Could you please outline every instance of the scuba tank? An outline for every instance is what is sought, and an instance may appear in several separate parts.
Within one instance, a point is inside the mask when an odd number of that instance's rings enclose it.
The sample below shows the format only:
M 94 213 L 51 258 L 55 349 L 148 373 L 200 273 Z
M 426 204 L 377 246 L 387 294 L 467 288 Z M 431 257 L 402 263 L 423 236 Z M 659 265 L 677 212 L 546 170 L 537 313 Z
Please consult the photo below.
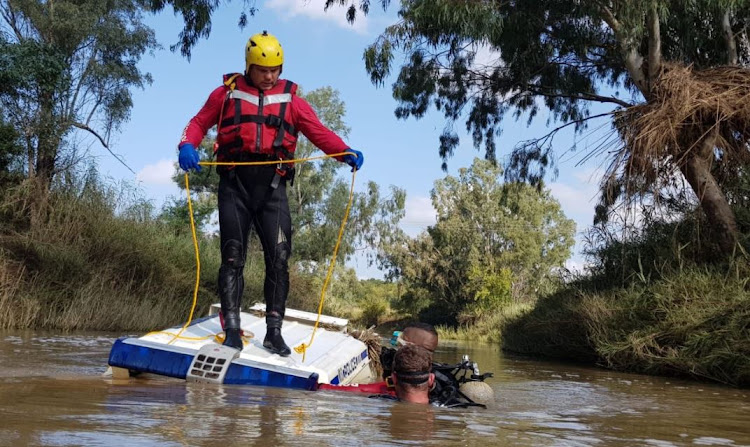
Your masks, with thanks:
M 486 407 L 488 403 L 494 401 L 494 393 L 489 385 L 484 382 L 487 378 L 492 377 L 493 373 L 480 373 L 477 362 L 472 362 L 468 355 L 464 355 L 461 362 L 457 364 L 433 363 L 432 371 L 435 375 L 435 385 L 430 392 L 430 399 L 432 403 L 444 407 L 460 407 L 464 408 L 472 406 Z

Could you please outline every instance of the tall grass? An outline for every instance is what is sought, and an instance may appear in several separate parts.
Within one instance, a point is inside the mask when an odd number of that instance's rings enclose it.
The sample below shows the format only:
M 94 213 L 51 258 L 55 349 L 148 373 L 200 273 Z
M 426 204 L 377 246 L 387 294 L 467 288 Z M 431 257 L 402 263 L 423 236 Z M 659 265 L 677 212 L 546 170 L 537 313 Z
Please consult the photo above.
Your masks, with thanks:
M 4 192 L 0 209 L 4 217 L 0 235 L 0 329 L 36 328 L 116 330 L 147 330 L 184 321 L 189 313 L 195 276 L 195 259 L 192 241 L 151 217 L 152 209 L 149 203 L 137 198 L 129 188 L 109 186 L 89 179 L 84 182 L 56 188 L 45 197 L 33 197 L 35 189 L 26 184 Z M 198 316 L 215 300 L 215 279 L 219 258 L 215 245 L 209 241 L 201 241 L 203 271 L 211 272 L 209 278 L 203 277 L 198 300 Z
M 598 307 L 585 305 L 585 314 L 591 340 L 599 355 L 608 367 L 658 374 L 683 374 L 706 378 L 727 384 L 750 385 L 750 294 L 747 264 L 734 265 L 734 274 L 710 269 L 690 269 L 646 287 L 638 285 L 617 296 L 617 307 L 608 309 L 603 306 L 607 303 L 614 304 L 612 295 Z M 623 309 L 638 310 L 637 314 Z
M 597 363 L 616 370 L 653 374 L 686 376 L 741 386 L 750 386 L 750 288 L 748 282 L 750 271 L 746 260 L 740 260 L 727 267 L 691 267 L 677 271 L 661 272 L 658 279 L 641 281 L 608 290 L 598 290 L 585 281 L 581 281 L 554 295 L 541 299 L 534 310 L 507 326 L 503 340 L 503 348 L 516 352 Z
M 693 206 L 683 206 L 680 218 L 666 222 L 648 217 L 641 229 L 623 237 L 604 226 L 593 230 L 587 254 L 593 264 L 587 275 L 575 278 L 554 294 L 540 298 L 533 310 L 507 325 L 503 335 L 503 348 L 514 352 L 593 363 L 618 370 L 652 374 L 685 376 L 741 386 L 750 386 L 750 261 L 746 254 L 750 248 L 750 222 L 745 207 L 737 206 L 738 224 L 742 230 L 736 256 L 727 259 L 726 253 L 718 253 L 707 234 L 714 230 Z M 748 197 L 746 185 L 737 198 Z
M 194 248 L 188 224 L 180 227 L 156 217 L 152 206 L 128 186 L 105 184 L 90 176 L 58 186 L 48 194 L 41 195 L 33 183 L 27 182 L 0 193 L 0 329 L 42 328 L 68 330 L 146 331 L 181 324 L 187 320 L 192 302 L 196 271 Z M 377 312 L 390 310 L 378 305 L 383 299 L 362 301 L 376 306 L 363 310 L 357 302 L 361 293 L 356 276 L 352 270 L 339 265 L 328 288 L 324 312 L 366 324 L 377 321 Z M 221 260 L 218 237 L 209 235 L 199 236 L 201 276 L 195 317 L 204 316 L 211 304 L 217 302 L 217 275 Z M 287 306 L 316 313 L 327 265 L 307 272 L 294 263 L 290 267 L 290 290 Z M 263 286 L 265 266 L 259 242 L 253 236 L 244 271 L 245 281 L 243 308 L 264 300 Z

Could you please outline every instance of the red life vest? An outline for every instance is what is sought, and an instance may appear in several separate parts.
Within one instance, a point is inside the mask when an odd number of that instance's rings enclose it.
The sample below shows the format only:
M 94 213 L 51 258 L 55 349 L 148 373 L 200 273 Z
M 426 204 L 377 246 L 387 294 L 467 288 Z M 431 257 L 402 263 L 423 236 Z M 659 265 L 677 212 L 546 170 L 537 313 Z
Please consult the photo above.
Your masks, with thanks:
M 241 74 L 229 74 L 224 76 L 224 83 L 228 89 L 219 119 L 217 139 L 217 161 L 241 161 L 246 154 L 262 154 L 281 159 L 293 159 L 297 141 L 297 131 L 291 123 L 291 101 L 297 90 L 297 85 L 290 81 L 280 80 L 273 88 L 263 91 L 249 85 Z

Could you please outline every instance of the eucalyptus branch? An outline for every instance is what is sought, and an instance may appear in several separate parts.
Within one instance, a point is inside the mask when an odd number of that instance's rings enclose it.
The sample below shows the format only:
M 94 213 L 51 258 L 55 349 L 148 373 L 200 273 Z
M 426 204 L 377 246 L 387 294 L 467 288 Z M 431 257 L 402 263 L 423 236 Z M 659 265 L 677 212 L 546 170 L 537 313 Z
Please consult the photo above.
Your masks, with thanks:
M 90 122 L 93 116 L 101 103 L 101 99 L 97 99 L 96 103 L 94 105 L 90 111 L 88 116 L 85 121 L 85 122 L 87 126 Z
M 84 69 L 77 80 L 77 84 L 69 104 L 76 104 L 78 96 L 82 87 L 85 83 L 86 78 L 90 70 L 94 63 L 96 56 L 97 52 L 94 50 L 89 58 Z
M 597 2 L 603 15 L 603 19 L 608 26 L 613 30 L 615 34 L 619 34 L 622 28 L 620 22 L 616 18 L 608 6 L 605 5 L 601 2 Z
M 542 96 L 556 98 L 565 98 L 585 100 L 594 101 L 604 103 L 613 103 L 626 108 L 635 105 L 614 97 L 610 97 L 593 94 L 572 94 L 552 93 L 537 89 L 532 85 L 528 85 L 523 88 L 529 91 Z
M 94 135 L 100 141 L 103 146 L 111 155 L 131 172 L 135 175 L 136 173 L 133 169 L 128 166 L 123 160 L 110 149 L 104 138 L 103 138 L 95 131 L 88 126 L 77 122 L 73 122 L 72 125 L 77 128 L 84 130 Z
M 109 148 L 107 142 L 94 130 L 88 126 L 88 125 L 76 122 L 73 122 L 72 125 L 77 128 L 87 131 L 94 135 L 101 143 L 105 148 L 109 150 Z
M 587 116 L 587 117 L 569 121 L 557 127 L 541 137 L 532 139 L 521 143 L 519 146 L 523 147 L 534 146 L 540 146 L 549 142 L 551 144 L 552 140 L 557 133 L 566 128 L 572 125 L 578 125 L 587 121 L 613 115 L 615 112 L 607 112 L 599 114 Z
M 609 8 L 601 2 L 597 2 L 602 13 L 602 18 L 610 27 L 613 31 L 622 51 L 625 65 L 634 83 L 646 98 L 648 95 L 648 85 L 646 77 L 643 70 L 643 56 L 639 53 L 637 47 L 624 34 L 622 25 L 617 19 Z
M 648 13 L 648 27 L 649 31 L 648 42 L 648 63 L 649 61 L 648 71 L 649 91 L 661 72 L 662 56 L 660 26 L 659 15 L 656 2 L 652 2 L 652 3 Z
M 727 55 L 727 64 L 732 65 L 738 65 L 738 52 L 734 34 L 732 31 L 730 17 L 730 11 L 728 7 L 724 9 L 724 10 L 720 20 L 725 42 Z M 746 27 L 742 27 L 744 32 Z

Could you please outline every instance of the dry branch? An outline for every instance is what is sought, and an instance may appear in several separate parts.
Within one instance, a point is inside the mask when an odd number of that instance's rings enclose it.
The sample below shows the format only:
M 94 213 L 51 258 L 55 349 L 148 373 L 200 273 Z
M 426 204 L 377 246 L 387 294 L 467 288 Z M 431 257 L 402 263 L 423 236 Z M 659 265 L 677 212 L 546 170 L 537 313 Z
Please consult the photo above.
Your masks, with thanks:
M 665 64 L 663 72 L 653 86 L 649 102 L 617 112 L 614 123 L 624 143 L 610 168 L 608 177 L 613 178 L 618 171 L 635 180 L 628 183 L 628 194 L 634 194 L 656 190 L 668 183 L 676 168 L 681 168 L 693 151 L 700 151 L 707 136 L 716 137 L 714 159 L 726 163 L 745 163 L 749 161 L 748 141 L 750 137 L 750 70 L 734 66 L 720 67 L 698 71 L 689 66 Z

